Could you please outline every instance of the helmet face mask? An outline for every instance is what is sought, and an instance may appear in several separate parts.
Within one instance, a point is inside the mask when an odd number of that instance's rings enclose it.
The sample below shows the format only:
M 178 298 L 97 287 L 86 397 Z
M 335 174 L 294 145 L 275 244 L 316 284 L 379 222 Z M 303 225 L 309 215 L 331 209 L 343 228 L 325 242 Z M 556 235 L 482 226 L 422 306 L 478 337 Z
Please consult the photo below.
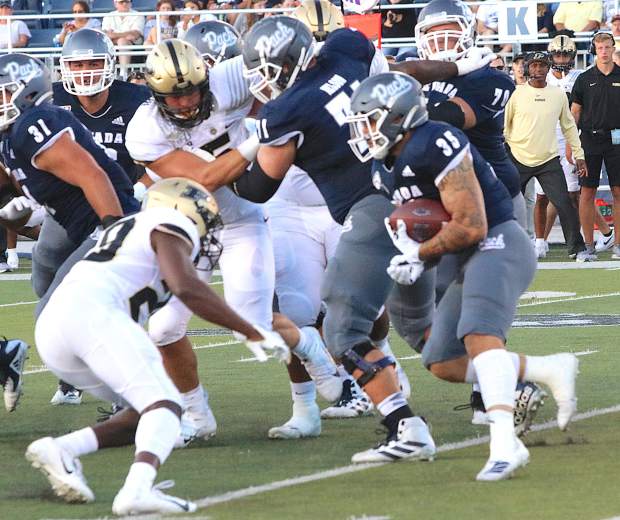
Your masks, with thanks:
M 114 45 L 107 35 L 97 30 L 86 28 L 75 32 L 65 40 L 60 59 L 61 76 L 64 88 L 70 95 L 87 96 L 93 96 L 108 89 L 114 81 L 116 63 Z
M 444 61 L 455 61 L 463 56 L 474 44 L 474 18 L 469 7 L 457 0 L 435 0 L 430 3 L 420 12 L 414 32 L 418 46 L 418 52 L 421 58 Z
M 18 119 L 25 110 L 51 100 L 52 90 L 50 75 L 44 64 L 38 60 L 22 53 L 4 55 L 0 57 L 0 130 L 5 130 Z
M 363 163 L 373 159 L 383 159 L 387 156 L 390 146 L 390 140 L 382 133 L 380 129 L 388 114 L 387 110 L 376 108 L 367 113 L 359 113 L 346 117 L 350 127 L 351 137 L 348 141 L 348 143 L 356 157 Z
M 263 19 L 254 25 L 244 39 L 243 54 L 245 76 L 252 79 L 250 90 L 255 97 L 264 103 L 277 98 L 282 92 L 293 85 L 300 73 L 306 70 L 314 54 L 313 39 L 309 29 L 300 21 L 294 18 L 286 16 L 274 16 Z
M 183 128 L 193 128 L 209 117 L 212 109 L 212 95 L 209 88 L 209 82 L 207 69 L 202 57 L 196 48 L 186 42 L 176 39 L 168 39 L 155 46 L 147 58 L 145 74 L 146 81 L 163 116 L 176 126 Z

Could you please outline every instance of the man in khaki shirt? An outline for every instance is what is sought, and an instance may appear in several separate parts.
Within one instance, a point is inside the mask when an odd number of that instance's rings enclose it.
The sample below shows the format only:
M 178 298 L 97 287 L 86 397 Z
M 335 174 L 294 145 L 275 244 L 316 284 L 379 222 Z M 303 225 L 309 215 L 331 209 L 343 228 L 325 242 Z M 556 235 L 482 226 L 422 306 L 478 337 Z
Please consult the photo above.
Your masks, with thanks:
M 516 88 L 505 109 L 505 136 L 511 157 L 521 176 L 522 189 L 532 177 L 536 177 L 558 212 L 570 256 L 578 261 L 589 261 L 597 258 L 589 258 L 581 235 L 578 213 L 569 196 L 565 178 L 560 161 L 556 133 L 556 126 L 559 120 L 564 137 L 572 149 L 579 175 L 587 175 L 587 169 L 575 122 L 569 109 L 567 96 L 561 88 L 547 85 L 546 79 L 550 66 L 548 54 L 543 52 L 530 53 L 526 58 L 525 70 L 528 82 Z

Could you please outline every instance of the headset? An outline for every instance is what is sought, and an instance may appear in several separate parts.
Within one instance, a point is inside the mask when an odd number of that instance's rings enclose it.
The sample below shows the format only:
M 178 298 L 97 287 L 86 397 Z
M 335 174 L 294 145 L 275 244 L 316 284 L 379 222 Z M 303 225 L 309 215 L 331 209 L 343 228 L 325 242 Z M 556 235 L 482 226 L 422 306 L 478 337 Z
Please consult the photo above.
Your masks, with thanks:
M 590 48 L 589 50 L 591 55 L 596 56 L 595 38 L 601 36 L 605 36 L 605 38 L 601 38 L 601 40 L 605 40 L 610 39 L 615 48 L 615 39 L 612 33 L 607 31 L 598 31 L 594 33 L 590 42 Z

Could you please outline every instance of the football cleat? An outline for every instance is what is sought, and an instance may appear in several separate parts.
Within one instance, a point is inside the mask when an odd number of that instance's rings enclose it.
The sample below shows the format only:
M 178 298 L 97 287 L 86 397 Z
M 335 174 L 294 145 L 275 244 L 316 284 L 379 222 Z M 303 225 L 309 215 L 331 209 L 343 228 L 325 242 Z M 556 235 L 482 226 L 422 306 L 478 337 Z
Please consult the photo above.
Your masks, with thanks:
M 525 436 L 530 430 L 539 408 L 544 405 L 544 400 L 547 396 L 547 393 L 534 383 L 528 382 L 518 382 L 515 394 L 514 423 L 516 436 L 520 437 Z
M 7 264 L 10 270 L 17 270 L 19 267 L 19 259 L 18 255 L 16 251 L 7 251 L 6 255 L 7 257 Z
M 396 436 L 388 437 L 386 441 L 368 450 L 354 454 L 351 460 L 355 463 L 390 462 L 394 462 L 402 460 L 433 460 L 436 452 L 435 444 L 429 430 L 427 423 L 420 417 L 415 416 L 400 420 Z
M 584 250 L 578 252 L 576 256 L 576 262 L 580 263 L 591 262 L 596 261 L 598 258 L 593 247 L 589 246 Z
M 304 327 L 303 330 L 306 335 L 313 338 L 312 344 L 310 345 L 305 353 L 304 358 L 300 358 L 309 375 L 315 383 L 317 392 L 325 399 L 330 402 L 336 402 L 341 397 L 343 389 L 343 381 L 337 371 L 337 367 L 333 359 L 325 346 L 318 330 L 313 327 Z
M 343 388 L 340 400 L 335 404 L 321 411 L 320 417 L 324 419 L 336 419 L 351 418 L 372 415 L 373 411 L 373 405 L 370 400 L 357 384 L 356 382 L 350 379 L 343 380 Z
M 164 481 L 151 487 L 139 486 L 138 487 L 125 485 L 117 494 L 113 502 L 112 511 L 115 515 L 122 516 L 152 513 L 172 514 L 175 513 L 191 513 L 196 511 L 197 505 L 194 503 L 184 499 L 167 495 L 161 492 L 162 489 L 168 489 L 174 485 L 174 481 Z
M 615 232 L 613 227 L 609 236 L 605 236 L 601 232 L 596 241 L 595 248 L 595 252 L 602 252 L 612 248 L 614 244 Z
M 0 274 L 3 273 L 12 271 L 8 264 L 7 262 L 0 262 Z
M 612 252 L 611 258 L 615 260 L 620 260 L 620 246 L 618 245 L 614 245 Z
M 175 442 L 174 448 L 185 448 L 195 440 L 200 439 L 207 440 L 216 435 L 217 427 L 217 422 L 211 409 L 207 408 L 206 412 L 200 415 L 195 413 L 191 414 L 184 412 L 181 418 L 181 431 Z
M 550 389 L 558 407 L 557 416 L 558 428 L 564 432 L 577 409 L 577 401 L 575 387 L 576 380 L 578 373 L 579 360 L 575 355 L 567 353 L 554 354 L 558 369 L 554 373 L 552 378 L 546 382 Z
M 294 404 L 292 417 L 284 425 L 271 428 L 268 432 L 268 437 L 272 439 L 297 439 L 307 437 L 318 437 L 321 433 L 321 422 L 320 411 L 315 402 L 311 408 L 304 407 L 303 413 L 296 409 Z
M 35 441 L 28 446 L 25 456 L 32 466 L 45 474 L 54 491 L 55 495 L 70 503 L 79 503 L 92 502 L 95 498 L 84 477 L 79 459 L 73 457 L 65 450 L 51 437 L 45 437 Z
M 4 402 L 6 410 L 10 412 L 14 411 L 16 408 L 22 393 L 23 379 L 23 369 L 27 355 L 29 345 L 22 341 L 17 339 L 8 340 L 5 338 L 0 341 L 0 384 L 4 390 Z
M 517 469 L 526 465 L 529 463 L 529 452 L 523 443 L 519 439 L 515 437 L 515 450 L 511 457 L 504 460 L 489 460 L 478 474 L 476 478 L 477 481 L 487 481 L 485 482 L 504 480 L 511 478 L 514 473 Z
M 55 406 L 62 405 L 77 405 L 81 404 L 82 400 L 82 392 L 76 388 L 63 389 L 61 384 L 57 390 L 50 401 L 50 405 L 51 404 Z

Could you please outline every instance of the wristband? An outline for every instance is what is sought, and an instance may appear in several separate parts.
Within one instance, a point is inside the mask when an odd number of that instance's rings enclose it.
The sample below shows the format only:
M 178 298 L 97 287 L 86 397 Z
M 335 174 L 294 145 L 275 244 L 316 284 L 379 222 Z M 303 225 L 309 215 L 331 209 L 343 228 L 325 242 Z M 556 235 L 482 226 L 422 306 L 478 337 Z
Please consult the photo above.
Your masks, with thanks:
M 237 151 L 249 162 L 253 162 L 256 158 L 260 145 L 258 135 L 254 134 L 247 139 L 237 147 Z

